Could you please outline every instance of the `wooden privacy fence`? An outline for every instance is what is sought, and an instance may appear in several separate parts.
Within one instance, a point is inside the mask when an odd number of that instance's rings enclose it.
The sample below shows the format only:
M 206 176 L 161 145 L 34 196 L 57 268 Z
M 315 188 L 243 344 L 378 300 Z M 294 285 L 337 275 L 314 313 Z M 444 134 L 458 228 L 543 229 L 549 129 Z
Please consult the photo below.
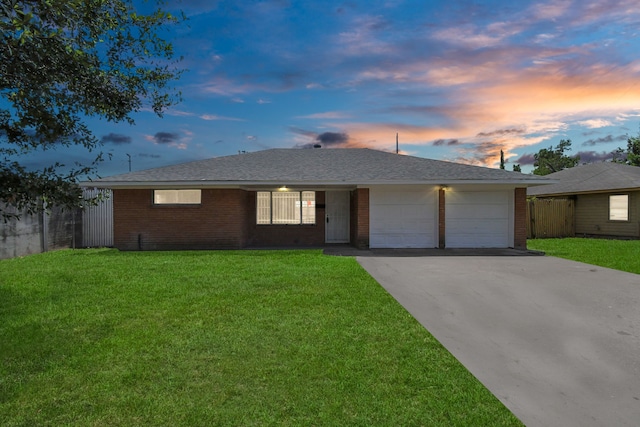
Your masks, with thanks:
M 574 237 L 575 233 L 575 201 L 572 199 L 549 199 L 542 198 L 527 200 L 527 238 L 551 238 Z

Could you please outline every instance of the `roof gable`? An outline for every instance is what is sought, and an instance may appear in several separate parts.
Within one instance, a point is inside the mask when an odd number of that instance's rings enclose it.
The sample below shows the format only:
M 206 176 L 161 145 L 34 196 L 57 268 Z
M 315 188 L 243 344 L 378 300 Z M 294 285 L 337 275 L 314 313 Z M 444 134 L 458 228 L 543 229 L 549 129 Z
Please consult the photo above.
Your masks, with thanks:
M 502 170 L 409 156 L 368 149 L 272 149 L 262 151 L 214 158 L 108 177 L 84 184 L 105 187 L 115 187 L 136 184 L 173 183 L 177 184 L 198 182 L 204 184 L 244 183 L 261 184 L 276 183 L 285 184 L 292 183 L 321 184 L 416 183 L 430 182 L 444 184 L 468 181 L 479 181 L 501 183 L 543 183 L 546 178 Z
M 610 162 L 605 162 L 578 166 L 547 175 L 547 177 L 554 179 L 558 183 L 536 188 L 531 188 L 527 191 L 529 195 L 553 195 L 612 191 L 626 189 L 640 189 L 640 167 L 632 166 Z

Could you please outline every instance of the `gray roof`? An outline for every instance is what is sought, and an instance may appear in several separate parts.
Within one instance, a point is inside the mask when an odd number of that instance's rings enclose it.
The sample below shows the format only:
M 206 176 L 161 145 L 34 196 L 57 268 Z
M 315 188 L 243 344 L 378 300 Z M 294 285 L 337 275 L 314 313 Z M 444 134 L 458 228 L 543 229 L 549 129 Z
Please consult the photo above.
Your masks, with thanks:
M 640 167 L 632 166 L 609 162 L 603 162 L 578 166 L 547 175 L 548 177 L 558 181 L 554 184 L 528 189 L 528 195 L 542 196 L 545 195 L 567 195 L 580 193 L 603 192 L 636 189 L 640 189 Z
M 524 186 L 546 183 L 547 178 L 502 170 L 403 155 L 369 149 L 270 149 L 264 151 L 213 158 L 108 177 L 84 183 L 82 185 L 109 188 L 153 186 L 222 185 L 345 185 L 427 183 L 440 184 L 467 183 L 489 183 L 512 184 Z

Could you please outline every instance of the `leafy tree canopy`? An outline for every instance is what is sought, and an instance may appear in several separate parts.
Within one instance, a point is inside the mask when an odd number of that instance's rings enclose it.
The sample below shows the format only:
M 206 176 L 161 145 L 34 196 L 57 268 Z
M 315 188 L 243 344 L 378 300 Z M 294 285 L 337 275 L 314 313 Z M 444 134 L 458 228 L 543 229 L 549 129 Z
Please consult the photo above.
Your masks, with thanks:
M 576 166 L 579 162 L 579 156 L 572 157 L 565 155 L 565 151 L 571 151 L 571 140 L 561 140 L 559 144 L 554 149 L 551 145 L 548 149 L 541 149 L 538 153 L 534 154 L 534 168 L 533 173 L 537 175 L 545 175 Z
M 629 137 L 627 140 L 627 149 L 625 152 L 622 148 L 618 148 L 614 153 L 614 162 L 621 163 L 634 166 L 640 166 L 640 132 L 639 135 L 635 137 Z
M 162 9 L 163 1 L 152 3 L 153 12 L 146 14 L 137 13 L 132 0 L 1 0 L 0 5 L 0 214 L 5 218 L 12 215 L 4 206 L 36 212 L 42 199 L 50 203 L 68 207 L 77 206 L 80 193 L 76 180 L 95 172 L 103 153 L 97 153 L 100 143 L 83 121 L 88 117 L 97 117 L 113 122 L 133 122 L 132 114 L 149 105 L 158 116 L 169 106 L 179 101 L 180 95 L 168 85 L 182 73 L 176 66 L 172 44 L 162 38 L 162 32 L 168 25 L 180 23 L 185 18 L 174 16 Z M 25 157 L 37 150 L 57 149 L 78 145 L 95 154 L 95 160 L 90 164 L 63 165 L 56 163 L 39 170 L 32 170 L 26 167 Z

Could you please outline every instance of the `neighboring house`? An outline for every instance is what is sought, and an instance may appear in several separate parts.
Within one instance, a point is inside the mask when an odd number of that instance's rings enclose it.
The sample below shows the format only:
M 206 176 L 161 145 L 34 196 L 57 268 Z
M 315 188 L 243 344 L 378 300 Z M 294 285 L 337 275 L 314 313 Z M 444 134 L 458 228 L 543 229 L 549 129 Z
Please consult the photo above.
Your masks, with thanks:
M 528 189 L 528 196 L 534 196 L 538 198 L 571 198 L 575 200 L 575 236 L 599 236 L 640 238 L 640 167 L 626 165 L 609 162 L 604 162 L 579 166 L 563 170 L 546 176 L 558 181 L 554 184 Z
M 367 149 L 272 149 L 258 152 L 221 157 L 119 175 L 83 183 L 85 187 L 109 188 L 113 190 L 114 246 L 122 250 L 213 249 L 256 247 L 308 247 L 336 243 L 350 244 L 360 248 L 463 248 L 467 247 L 526 248 L 525 212 L 527 186 L 548 183 L 547 178 L 501 170 L 420 158 Z

